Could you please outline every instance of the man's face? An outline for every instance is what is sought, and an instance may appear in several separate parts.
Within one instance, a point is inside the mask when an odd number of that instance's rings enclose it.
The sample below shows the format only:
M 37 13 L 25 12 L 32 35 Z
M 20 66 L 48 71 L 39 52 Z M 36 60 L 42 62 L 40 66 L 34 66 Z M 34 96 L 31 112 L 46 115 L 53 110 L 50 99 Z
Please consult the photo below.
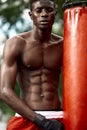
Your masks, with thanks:
M 53 2 L 48 0 L 39 0 L 35 2 L 32 4 L 32 11 L 30 13 L 31 19 L 33 20 L 33 24 L 40 29 L 42 29 L 51 28 L 54 22 L 55 16 L 56 10 L 55 12 L 55 7 Z

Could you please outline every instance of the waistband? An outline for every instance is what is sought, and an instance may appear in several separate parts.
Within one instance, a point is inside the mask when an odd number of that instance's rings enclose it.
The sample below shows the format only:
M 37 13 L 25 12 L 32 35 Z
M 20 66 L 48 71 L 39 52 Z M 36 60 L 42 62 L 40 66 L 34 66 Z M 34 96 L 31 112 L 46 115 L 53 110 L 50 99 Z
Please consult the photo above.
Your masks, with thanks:
M 56 118 L 57 119 L 63 119 L 64 115 L 64 112 L 62 111 L 34 111 L 38 114 L 40 114 L 44 116 L 48 119 Z M 21 115 L 17 113 L 15 115 L 16 117 L 20 117 Z

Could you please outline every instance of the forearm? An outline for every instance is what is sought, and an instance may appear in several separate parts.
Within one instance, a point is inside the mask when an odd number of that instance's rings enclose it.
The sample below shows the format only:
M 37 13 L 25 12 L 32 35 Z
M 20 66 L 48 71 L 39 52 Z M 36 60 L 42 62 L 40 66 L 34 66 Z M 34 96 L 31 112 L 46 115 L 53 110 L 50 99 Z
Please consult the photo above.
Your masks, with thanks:
M 9 89 L 6 89 L 6 88 L 2 90 L 1 93 L 1 99 L 13 109 L 13 110 L 21 115 L 26 118 L 32 121 L 34 121 L 34 120 L 36 113 L 29 108 L 30 107 L 26 105 L 23 100 L 22 100 L 17 96 L 13 90 Z

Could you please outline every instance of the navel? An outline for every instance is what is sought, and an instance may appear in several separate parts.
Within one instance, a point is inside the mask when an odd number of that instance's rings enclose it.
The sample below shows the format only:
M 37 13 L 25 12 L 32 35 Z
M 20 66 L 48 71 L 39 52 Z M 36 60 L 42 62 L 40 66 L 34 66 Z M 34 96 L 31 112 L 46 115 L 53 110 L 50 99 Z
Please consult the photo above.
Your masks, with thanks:
M 44 97 L 43 93 L 42 95 L 41 93 L 40 97 Z
M 27 66 L 28 68 L 32 66 L 28 64 Z

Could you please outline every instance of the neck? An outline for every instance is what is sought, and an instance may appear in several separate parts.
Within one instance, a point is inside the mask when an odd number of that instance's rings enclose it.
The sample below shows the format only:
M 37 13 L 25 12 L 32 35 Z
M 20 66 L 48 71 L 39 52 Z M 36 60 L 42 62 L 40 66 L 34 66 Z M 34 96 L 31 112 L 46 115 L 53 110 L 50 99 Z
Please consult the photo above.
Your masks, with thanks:
M 51 29 L 38 29 L 35 27 L 34 26 L 32 33 L 33 38 L 38 41 L 43 42 L 49 41 L 51 38 Z

